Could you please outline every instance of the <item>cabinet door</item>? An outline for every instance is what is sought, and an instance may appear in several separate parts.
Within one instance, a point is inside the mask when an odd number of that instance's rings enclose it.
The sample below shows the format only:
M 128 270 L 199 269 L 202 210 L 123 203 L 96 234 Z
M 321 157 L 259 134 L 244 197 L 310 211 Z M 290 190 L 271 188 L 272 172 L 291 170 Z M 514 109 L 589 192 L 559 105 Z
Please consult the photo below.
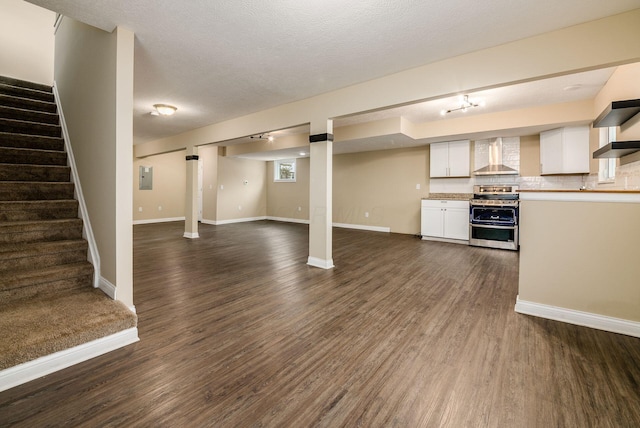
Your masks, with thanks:
M 562 135 L 562 129 L 555 129 L 540 133 L 540 152 L 541 174 L 558 174 L 563 172 L 563 158 Z
M 430 145 L 430 177 L 447 177 L 447 174 L 449 166 L 449 162 L 448 143 L 434 143 Z
M 421 236 L 443 237 L 444 232 L 443 223 L 443 214 L 444 212 L 442 208 L 422 207 L 421 224 Z
M 470 142 L 467 140 L 463 141 L 448 142 L 449 177 L 470 177 Z
M 563 159 L 564 163 L 563 168 L 563 173 L 589 173 L 589 129 L 586 125 L 579 127 L 570 127 L 564 128 L 563 137 Z
M 447 208 L 444 212 L 444 237 L 452 239 L 469 240 L 469 209 L 453 208 Z

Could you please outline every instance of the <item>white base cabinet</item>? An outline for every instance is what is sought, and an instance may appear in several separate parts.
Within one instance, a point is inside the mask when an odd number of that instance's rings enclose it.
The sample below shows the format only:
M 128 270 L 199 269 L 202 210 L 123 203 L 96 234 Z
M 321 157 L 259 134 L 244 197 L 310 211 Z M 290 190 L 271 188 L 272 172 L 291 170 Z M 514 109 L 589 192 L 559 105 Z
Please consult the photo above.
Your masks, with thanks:
M 428 200 L 424 199 L 421 204 L 421 236 L 425 239 L 432 239 L 458 241 L 465 241 L 463 243 L 468 243 L 469 237 L 469 201 L 440 200 Z

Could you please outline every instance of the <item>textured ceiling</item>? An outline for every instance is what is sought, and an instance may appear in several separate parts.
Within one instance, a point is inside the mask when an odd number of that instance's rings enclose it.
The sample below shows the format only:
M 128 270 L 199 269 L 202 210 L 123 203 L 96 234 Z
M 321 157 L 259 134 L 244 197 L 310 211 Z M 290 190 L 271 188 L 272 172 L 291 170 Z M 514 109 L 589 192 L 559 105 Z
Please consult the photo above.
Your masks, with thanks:
M 402 116 L 415 123 L 445 120 L 519 109 L 537 106 L 593 99 L 610 77 L 615 67 L 597 70 L 535 81 L 470 93 L 470 100 L 483 101 L 487 104 L 483 107 L 471 108 L 466 112 L 456 111 L 441 117 L 440 111 L 458 107 L 460 103 L 459 97 L 450 97 L 336 119 L 334 121 L 334 128 Z M 346 141 L 335 141 L 334 154 L 421 146 L 433 142 L 431 139 L 415 140 L 403 134 L 393 134 Z M 474 140 L 486 138 L 529 135 L 553 128 L 556 124 L 532 128 L 514 128 L 509 131 L 472 133 L 459 135 L 454 137 Z M 306 147 L 294 147 L 289 149 L 259 152 L 238 156 L 258 160 L 269 160 L 307 157 Z M 269 133 L 277 139 L 283 134 L 308 132 L 308 126 Z M 223 143 L 229 145 L 251 142 L 251 138 L 241 138 Z
M 28 0 L 33 3 L 108 31 L 119 25 L 136 33 L 134 113 L 134 143 L 140 143 L 283 104 L 450 57 L 630 10 L 640 7 L 639 0 L 490 0 L 374 0 L 345 2 L 340 0 L 216 0 L 193 0 L 180 2 L 169 0 Z M 148 116 L 154 103 L 168 103 L 178 106 L 178 113 L 169 119 Z

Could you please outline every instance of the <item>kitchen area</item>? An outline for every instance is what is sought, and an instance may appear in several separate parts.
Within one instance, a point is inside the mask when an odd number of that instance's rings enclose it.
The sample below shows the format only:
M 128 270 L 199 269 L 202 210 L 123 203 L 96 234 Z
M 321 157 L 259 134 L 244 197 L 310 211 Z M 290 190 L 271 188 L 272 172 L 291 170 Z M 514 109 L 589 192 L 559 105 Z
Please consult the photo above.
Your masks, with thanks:
M 432 144 L 430 194 L 421 200 L 421 236 L 423 240 L 433 240 L 519 252 L 519 272 L 518 295 L 514 308 L 517 312 L 629 335 L 640 337 L 640 266 L 638 259 L 640 235 L 640 99 L 622 99 L 604 103 L 601 114 L 590 124 L 549 129 L 532 136 L 495 138 L 475 141 L 464 140 Z M 608 168 L 615 168 L 615 177 L 602 175 Z
M 454 192 L 430 193 L 429 197 L 421 200 L 421 237 L 426 240 L 436 240 L 517 251 L 519 247 L 518 219 L 519 207 L 518 185 L 495 182 L 500 180 L 511 181 L 505 178 L 519 175 L 519 153 L 520 139 L 516 137 L 474 141 L 473 150 L 470 140 L 436 143 L 431 145 L 430 167 L 432 188 L 439 182 L 435 179 L 446 177 L 453 179 L 469 178 L 470 183 L 489 181 L 485 184 L 470 184 L 474 193 Z M 481 166 L 470 174 L 470 152 L 476 154 L 474 165 Z M 509 166 L 503 162 L 503 153 L 507 153 Z

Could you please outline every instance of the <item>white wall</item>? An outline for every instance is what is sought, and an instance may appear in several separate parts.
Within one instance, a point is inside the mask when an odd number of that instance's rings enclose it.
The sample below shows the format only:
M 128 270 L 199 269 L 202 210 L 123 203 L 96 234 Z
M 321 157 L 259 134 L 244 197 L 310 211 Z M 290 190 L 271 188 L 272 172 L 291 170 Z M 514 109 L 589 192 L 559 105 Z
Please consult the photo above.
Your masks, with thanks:
M 50 11 L 20 0 L 1 0 L 0 5 L 0 75 L 34 82 L 49 85 L 53 84 L 54 52 L 54 29 L 55 13 Z
M 68 129 L 82 187 L 101 261 L 101 280 L 116 286 L 116 298 L 133 308 L 132 243 L 132 172 L 133 50 L 134 36 L 130 31 L 118 28 L 111 34 L 68 18 L 64 18 L 56 35 L 55 79 Z

